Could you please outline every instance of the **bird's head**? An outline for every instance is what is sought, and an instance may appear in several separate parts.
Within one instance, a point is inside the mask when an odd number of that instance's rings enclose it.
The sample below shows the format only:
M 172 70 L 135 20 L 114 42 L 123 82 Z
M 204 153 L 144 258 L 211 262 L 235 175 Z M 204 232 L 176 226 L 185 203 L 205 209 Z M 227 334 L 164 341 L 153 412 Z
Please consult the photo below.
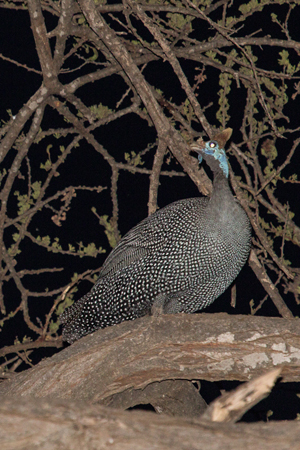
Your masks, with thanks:
M 228 128 L 223 131 L 215 136 L 211 141 L 205 142 L 200 138 L 197 142 L 191 145 L 191 150 L 198 152 L 198 159 L 201 164 L 203 157 L 205 158 L 210 166 L 209 159 L 213 161 L 210 157 L 212 156 L 227 178 L 228 178 L 229 171 L 228 164 L 224 148 L 226 143 L 229 139 L 232 133 L 232 128 Z

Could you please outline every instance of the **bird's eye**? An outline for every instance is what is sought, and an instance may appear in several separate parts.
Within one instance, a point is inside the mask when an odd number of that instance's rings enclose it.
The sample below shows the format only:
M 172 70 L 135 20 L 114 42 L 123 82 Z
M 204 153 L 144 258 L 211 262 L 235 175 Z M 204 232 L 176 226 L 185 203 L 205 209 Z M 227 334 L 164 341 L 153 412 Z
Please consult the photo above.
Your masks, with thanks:
M 214 148 L 218 145 L 217 144 L 215 141 L 211 141 L 209 144 L 209 147 L 213 149 Z

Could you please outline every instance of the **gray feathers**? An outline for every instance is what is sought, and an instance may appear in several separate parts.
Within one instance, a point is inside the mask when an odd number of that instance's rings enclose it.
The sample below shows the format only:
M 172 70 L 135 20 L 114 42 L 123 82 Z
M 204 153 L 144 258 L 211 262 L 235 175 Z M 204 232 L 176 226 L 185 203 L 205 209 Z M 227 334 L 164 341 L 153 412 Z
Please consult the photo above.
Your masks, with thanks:
M 247 260 L 250 249 L 251 230 L 249 221 L 244 211 L 234 198 L 230 190 L 224 168 L 224 160 L 218 144 L 229 135 L 226 129 L 219 137 L 204 146 L 194 146 L 214 172 L 213 193 L 210 198 L 193 198 L 177 201 L 161 209 L 141 222 L 127 233 L 105 261 L 97 281 L 92 290 L 64 312 L 60 320 L 64 324 L 63 339 L 71 342 L 98 329 L 152 313 L 159 309 L 165 313 L 194 312 L 213 302 L 233 281 Z M 213 149 L 217 150 L 222 160 L 215 159 Z

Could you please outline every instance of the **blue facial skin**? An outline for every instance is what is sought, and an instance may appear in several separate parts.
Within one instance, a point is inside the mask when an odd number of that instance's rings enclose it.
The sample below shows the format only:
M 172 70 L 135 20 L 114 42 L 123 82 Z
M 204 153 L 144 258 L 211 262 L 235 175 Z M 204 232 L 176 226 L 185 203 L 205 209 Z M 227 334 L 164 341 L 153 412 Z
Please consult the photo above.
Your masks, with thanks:
M 218 143 L 215 141 L 207 141 L 209 142 L 205 143 L 205 147 L 202 151 L 208 155 L 212 155 L 215 159 L 219 161 L 220 167 L 227 179 L 229 174 L 229 170 L 226 155 L 224 149 L 220 149 Z M 203 158 L 202 158 L 201 154 L 198 154 L 198 159 L 200 165 L 201 163 Z

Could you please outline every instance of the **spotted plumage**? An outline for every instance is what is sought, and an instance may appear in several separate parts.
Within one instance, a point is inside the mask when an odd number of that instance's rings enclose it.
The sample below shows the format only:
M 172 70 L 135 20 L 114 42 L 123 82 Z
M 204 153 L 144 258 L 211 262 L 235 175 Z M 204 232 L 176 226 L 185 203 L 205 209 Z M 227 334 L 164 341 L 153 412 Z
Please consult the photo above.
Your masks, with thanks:
M 207 306 L 220 296 L 236 277 L 247 260 L 250 251 L 251 229 L 247 215 L 233 196 L 228 183 L 228 165 L 223 147 L 231 134 L 231 129 L 227 129 L 205 144 L 195 144 L 191 148 L 198 152 L 200 163 L 203 158 L 211 169 L 214 176 L 212 194 L 210 198 L 191 198 L 175 202 L 161 209 L 141 222 L 127 233 L 105 261 L 97 281 L 91 291 L 64 312 L 61 316 L 61 321 L 64 325 L 63 339 L 71 343 L 81 337 L 98 329 L 159 311 L 165 313 L 194 312 Z

